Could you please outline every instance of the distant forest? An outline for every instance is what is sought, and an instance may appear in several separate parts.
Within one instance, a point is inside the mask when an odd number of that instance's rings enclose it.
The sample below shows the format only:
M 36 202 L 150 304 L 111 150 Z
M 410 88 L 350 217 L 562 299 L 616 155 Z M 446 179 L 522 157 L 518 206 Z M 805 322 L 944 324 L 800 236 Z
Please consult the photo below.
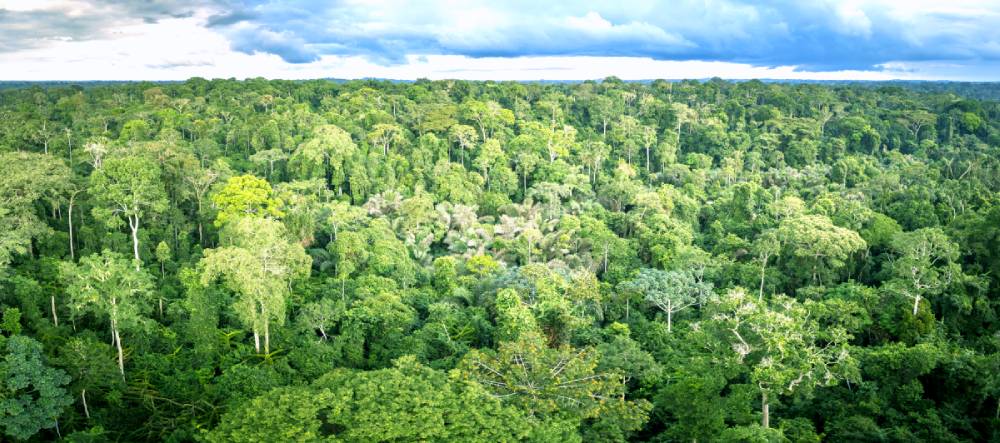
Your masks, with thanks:
M 181 82 L 1 83 L 0 96 L 0 441 L 338 441 L 961 442 L 1000 441 L 1000 88 L 994 83 L 915 82 L 605 81 L 561 82 L 192 80 Z

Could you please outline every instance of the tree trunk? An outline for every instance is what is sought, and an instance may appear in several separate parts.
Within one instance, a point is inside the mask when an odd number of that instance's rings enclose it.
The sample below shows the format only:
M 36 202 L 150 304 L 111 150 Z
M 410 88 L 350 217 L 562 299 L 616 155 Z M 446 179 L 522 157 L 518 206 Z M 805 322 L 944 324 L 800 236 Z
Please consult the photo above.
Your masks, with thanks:
M 70 197 L 68 209 L 68 224 L 69 244 L 69 248 L 71 257 L 71 261 L 75 261 L 75 250 L 74 246 L 73 225 L 72 215 L 73 213 L 74 199 L 75 195 Z
M 672 332 L 672 310 L 667 310 L 667 317 L 668 329 L 668 333 Z
M 767 262 L 769 258 L 769 254 L 766 254 L 764 257 L 761 269 L 760 279 L 759 294 L 759 301 L 762 301 L 763 292 L 764 288 L 765 276 Z
M 202 214 L 202 205 L 201 196 L 198 199 L 198 215 L 197 213 L 198 224 L 199 246 L 204 246 L 203 237 Z
M 117 352 L 118 356 L 118 364 L 121 375 L 124 381 L 124 372 L 123 353 L 121 341 L 119 332 L 116 326 L 113 330 L 114 339 Z
M 269 323 L 270 322 L 265 319 L 264 326 L 264 344 L 265 354 L 269 354 Z
M 134 258 L 136 261 L 135 265 L 137 272 L 140 268 L 141 261 L 139 254 L 139 241 L 137 236 L 137 232 L 139 227 L 139 220 L 138 216 L 129 216 L 129 223 L 131 230 L 133 245 Z
M 255 349 L 258 354 L 260 353 L 260 340 L 259 335 L 256 329 L 257 328 L 254 328 L 253 335 L 254 335 L 254 339 Z
M 58 328 L 59 324 L 58 323 L 58 317 L 57 315 L 55 299 L 54 295 L 51 295 L 50 298 L 52 315 L 53 323 L 54 321 L 54 326 Z
M 921 299 L 921 295 L 920 297 L 919 295 L 914 297 L 913 314 L 915 317 L 918 313 L 919 303 Z
M 85 417 L 89 420 L 90 416 L 86 398 L 86 390 L 82 388 L 81 392 L 81 396 L 83 408 L 85 413 Z
M 766 392 L 762 392 L 762 425 L 765 428 L 769 428 L 769 406 L 768 397 Z

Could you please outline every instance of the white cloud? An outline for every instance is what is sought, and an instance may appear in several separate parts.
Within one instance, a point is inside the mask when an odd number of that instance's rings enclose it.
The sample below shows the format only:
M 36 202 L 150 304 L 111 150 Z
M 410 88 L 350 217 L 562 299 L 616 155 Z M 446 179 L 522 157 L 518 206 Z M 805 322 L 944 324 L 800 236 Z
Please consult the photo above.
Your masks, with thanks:
M 861 8 L 858 2 L 854 1 L 850 2 L 845 1 L 836 6 L 837 16 L 841 23 L 841 31 L 847 34 L 866 37 L 870 37 L 872 33 L 872 22 L 865 12 Z

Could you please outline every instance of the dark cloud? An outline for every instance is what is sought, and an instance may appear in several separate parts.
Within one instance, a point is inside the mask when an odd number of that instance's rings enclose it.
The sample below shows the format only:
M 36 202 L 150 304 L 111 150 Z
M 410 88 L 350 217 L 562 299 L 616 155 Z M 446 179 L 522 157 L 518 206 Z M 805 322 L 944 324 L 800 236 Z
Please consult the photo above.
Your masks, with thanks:
M 105 30 L 101 21 L 76 18 L 57 11 L 12 11 L 0 9 L 0 52 L 7 52 L 43 46 L 54 40 L 80 40 L 87 39 L 104 34 Z
M 257 15 L 250 11 L 234 11 L 211 15 L 206 24 L 209 28 L 222 27 L 228 26 L 257 19 Z
M 256 29 L 248 30 L 233 33 L 231 43 L 233 50 L 249 54 L 260 53 L 268 53 L 277 55 L 287 62 L 292 63 L 309 63 L 319 59 L 319 54 L 309 49 L 303 40 L 287 33 L 279 33 L 268 30 Z
M 154 24 L 164 19 L 192 17 L 199 9 L 231 7 L 228 2 L 211 0 L 91 0 L 72 5 L 57 6 L 25 11 L 4 9 L 0 5 L 0 52 L 9 52 L 46 46 L 54 41 L 65 40 L 81 41 L 104 38 L 114 38 L 115 32 L 123 26 L 141 23 Z

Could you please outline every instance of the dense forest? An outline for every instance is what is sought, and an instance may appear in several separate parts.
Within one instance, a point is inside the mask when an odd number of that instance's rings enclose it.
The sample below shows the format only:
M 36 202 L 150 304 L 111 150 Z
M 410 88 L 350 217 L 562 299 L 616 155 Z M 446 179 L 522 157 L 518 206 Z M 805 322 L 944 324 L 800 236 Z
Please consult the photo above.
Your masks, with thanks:
M 192 80 L 184 82 L 12 88 L 0 91 L 0 441 L 402 441 L 903 442 L 1000 441 L 1000 103 L 959 96 L 943 88 L 710 81 L 626 83 L 614 78 L 577 83 Z M 981 97 L 996 96 L 996 85 L 970 85 Z

